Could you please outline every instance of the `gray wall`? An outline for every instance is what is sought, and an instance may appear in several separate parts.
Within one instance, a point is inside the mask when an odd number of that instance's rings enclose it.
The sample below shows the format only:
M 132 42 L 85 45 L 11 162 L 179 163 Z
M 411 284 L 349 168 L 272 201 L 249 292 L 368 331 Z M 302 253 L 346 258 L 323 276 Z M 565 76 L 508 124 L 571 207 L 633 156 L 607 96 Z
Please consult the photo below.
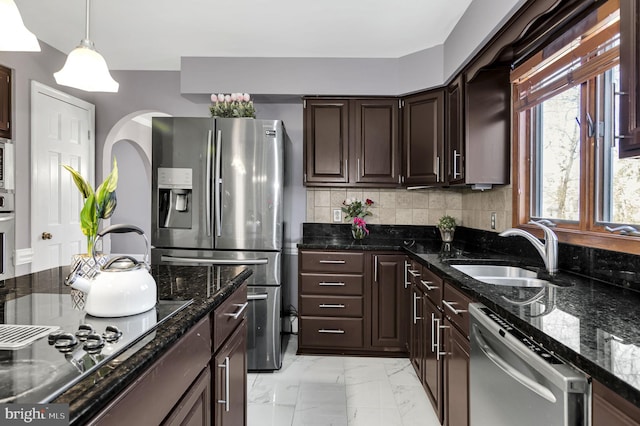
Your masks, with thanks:
M 13 139 L 15 143 L 16 167 L 16 249 L 31 248 L 31 186 L 30 115 L 30 82 L 34 80 L 94 104 L 93 96 L 89 93 L 56 85 L 53 73 L 61 69 L 67 56 L 45 43 L 40 42 L 42 50 L 40 53 L 11 52 L 0 52 L 0 64 L 13 69 L 13 117 L 12 121 L 13 131 Z M 16 266 L 16 275 L 22 275 L 30 272 L 30 264 Z

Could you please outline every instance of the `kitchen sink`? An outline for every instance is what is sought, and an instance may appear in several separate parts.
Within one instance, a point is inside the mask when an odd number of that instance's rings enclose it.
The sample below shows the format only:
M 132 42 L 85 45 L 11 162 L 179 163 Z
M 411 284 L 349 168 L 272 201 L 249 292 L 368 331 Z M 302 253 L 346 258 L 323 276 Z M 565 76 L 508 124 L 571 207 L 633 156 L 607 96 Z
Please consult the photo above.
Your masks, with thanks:
M 472 265 L 468 264 L 463 265 L 450 265 L 454 268 L 465 274 L 477 279 L 477 277 L 515 278 L 537 278 L 537 272 L 518 267 L 501 265 L 480 265 L 476 264 Z
M 452 267 L 473 278 L 484 283 L 501 286 L 522 287 L 544 287 L 550 282 L 537 278 L 537 272 L 518 267 L 501 265 L 477 265 L 463 264 L 461 265 L 451 265 Z

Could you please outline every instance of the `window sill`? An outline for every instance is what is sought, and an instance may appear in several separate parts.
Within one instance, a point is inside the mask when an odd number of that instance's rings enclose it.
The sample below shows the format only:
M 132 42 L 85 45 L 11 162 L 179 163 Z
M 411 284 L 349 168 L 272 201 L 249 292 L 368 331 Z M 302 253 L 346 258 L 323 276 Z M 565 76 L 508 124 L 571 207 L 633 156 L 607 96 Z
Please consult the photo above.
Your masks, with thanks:
M 600 232 L 556 227 L 551 229 L 557 234 L 559 242 L 574 245 L 632 254 L 640 255 L 640 237 L 629 236 Z M 544 238 L 543 233 L 538 227 L 533 225 L 524 224 L 517 227 L 524 229 L 540 238 Z

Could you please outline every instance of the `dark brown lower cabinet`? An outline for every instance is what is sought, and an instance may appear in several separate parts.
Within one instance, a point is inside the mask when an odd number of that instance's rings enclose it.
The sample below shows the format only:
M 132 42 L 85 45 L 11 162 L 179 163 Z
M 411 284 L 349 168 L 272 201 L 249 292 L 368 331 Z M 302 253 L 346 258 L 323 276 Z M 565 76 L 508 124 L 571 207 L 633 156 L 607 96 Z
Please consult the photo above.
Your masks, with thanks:
M 411 310 L 412 316 L 410 324 L 410 328 L 409 351 L 411 364 L 412 364 L 418 378 L 422 380 L 423 358 L 424 349 L 423 338 L 424 319 L 422 302 L 424 295 L 419 286 L 414 284 L 411 288 L 412 290 L 412 308 Z
M 445 319 L 446 333 L 447 338 L 445 348 L 446 356 L 444 357 L 445 407 L 445 419 L 448 426 L 469 426 L 469 377 L 470 345 L 469 340 L 447 319 Z
M 634 405 L 617 394 L 602 384 L 594 380 L 592 383 L 592 399 L 593 403 L 592 410 L 592 426 L 636 426 L 640 425 L 640 408 Z
M 424 325 L 423 328 L 423 347 L 424 359 L 422 375 L 422 379 L 423 385 L 441 423 L 443 420 L 443 379 L 442 369 L 445 356 L 443 335 L 445 335 L 442 321 L 443 317 L 442 313 L 426 296 L 423 300 Z
M 213 398 L 215 426 L 239 426 L 246 425 L 247 419 L 246 401 L 247 389 L 247 383 L 246 379 L 247 369 L 246 339 L 247 331 L 247 320 L 245 319 L 214 356 L 214 393 Z
M 211 425 L 211 376 L 209 367 L 206 367 L 196 381 L 175 408 L 170 416 L 163 423 L 163 425 L 172 426 L 207 426 Z
M 371 323 L 371 345 L 373 349 L 405 351 L 407 337 L 407 330 L 406 325 L 408 312 L 404 304 L 405 298 L 405 289 L 403 284 L 404 276 L 404 255 L 374 254 L 373 258 L 374 266 L 372 284 Z

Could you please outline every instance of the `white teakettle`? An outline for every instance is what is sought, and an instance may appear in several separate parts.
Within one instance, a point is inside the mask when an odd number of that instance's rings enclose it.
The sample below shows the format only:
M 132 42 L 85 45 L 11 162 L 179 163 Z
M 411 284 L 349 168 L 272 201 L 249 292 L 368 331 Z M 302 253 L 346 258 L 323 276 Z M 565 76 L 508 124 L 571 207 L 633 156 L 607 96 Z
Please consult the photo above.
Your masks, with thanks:
M 146 245 L 146 253 L 142 263 L 130 256 L 119 256 L 110 260 L 90 277 L 86 277 L 81 274 L 79 265 L 73 269 L 65 281 L 66 284 L 85 293 L 85 310 L 88 314 L 98 317 L 119 317 L 133 315 L 148 311 L 156 305 L 157 299 L 157 289 L 155 281 L 149 272 L 149 242 L 141 229 L 133 225 L 125 225 L 121 224 L 110 226 L 99 233 L 93 247 L 92 254 L 95 260 L 97 242 L 104 236 L 111 233 L 125 233 L 134 232 L 144 237 Z

